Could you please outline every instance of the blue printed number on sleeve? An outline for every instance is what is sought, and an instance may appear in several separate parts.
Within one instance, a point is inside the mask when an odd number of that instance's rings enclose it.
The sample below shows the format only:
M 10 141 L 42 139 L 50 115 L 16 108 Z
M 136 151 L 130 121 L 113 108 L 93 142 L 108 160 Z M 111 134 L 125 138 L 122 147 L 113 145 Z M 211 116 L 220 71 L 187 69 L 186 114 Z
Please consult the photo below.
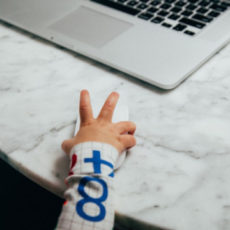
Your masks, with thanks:
M 112 170 L 112 171 L 109 175 L 110 177 L 114 177 L 113 166 L 114 165 L 109 162 L 102 159 L 101 160 L 100 151 L 94 150 L 93 151 L 93 157 L 91 158 L 85 158 L 84 161 L 86 163 L 92 163 L 94 168 L 94 173 L 96 173 L 100 174 L 101 172 L 101 165 L 103 164 L 111 168 Z
M 103 220 L 105 218 L 106 214 L 106 210 L 102 203 L 103 202 L 107 199 L 108 195 L 108 188 L 106 182 L 103 180 L 98 178 L 90 177 L 87 176 L 83 178 L 80 181 L 78 189 L 79 194 L 84 198 L 78 202 L 76 206 L 76 211 L 80 217 L 84 218 L 86 220 L 94 222 L 98 222 Z M 94 169 L 94 173 L 101 174 L 101 165 L 105 165 L 112 169 L 112 172 L 108 175 L 111 177 L 115 176 L 114 175 L 113 170 L 113 166 L 114 165 L 109 162 L 102 159 L 101 158 L 100 151 L 94 150 L 93 151 L 92 158 L 85 158 L 84 161 L 86 163 L 92 163 Z M 102 193 L 101 197 L 97 198 L 90 197 L 85 191 L 84 189 L 87 183 L 92 181 L 99 183 L 102 187 Z M 96 216 L 91 216 L 87 214 L 84 210 L 84 205 L 88 203 L 93 203 L 98 206 L 99 210 L 99 214 Z
M 89 177 L 85 177 L 81 179 L 80 182 L 78 189 L 79 194 L 84 198 L 77 203 L 76 208 L 78 215 L 85 219 L 89 221 L 96 222 L 102 221 L 105 217 L 106 213 L 106 209 L 105 208 L 102 204 L 102 202 L 106 200 L 108 196 L 108 191 L 107 184 L 102 179 Z M 87 183 L 93 181 L 94 181 L 98 183 L 102 186 L 103 190 L 103 194 L 99 198 L 95 198 L 91 197 L 85 192 L 84 188 Z M 86 203 L 93 203 L 98 206 L 99 210 L 100 210 L 98 215 L 96 216 L 91 216 L 86 213 L 85 212 L 83 208 Z

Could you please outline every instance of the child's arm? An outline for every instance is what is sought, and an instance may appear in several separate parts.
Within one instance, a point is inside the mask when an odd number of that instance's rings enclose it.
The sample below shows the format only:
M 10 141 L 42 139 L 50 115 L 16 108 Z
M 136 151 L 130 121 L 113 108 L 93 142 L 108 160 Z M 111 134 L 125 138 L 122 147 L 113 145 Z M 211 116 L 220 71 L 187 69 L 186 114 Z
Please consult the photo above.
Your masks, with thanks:
M 81 92 L 80 103 L 80 115 L 81 121 L 80 130 L 74 138 L 63 142 L 62 147 L 65 152 L 70 156 L 71 163 L 69 176 L 65 179 L 68 187 L 65 193 L 66 202 L 63 206 L 63 209 L 58 222 L 57 230 L 111 230 L 113 227 L 114 219 L 113 196 L 113 168 L 118 156 L 122 151 L 135 145 L 135 139 L 133 135 L 136 128 L 134 123 L 125 121 L 114 124 L 112 121 L 113 112 L 119 97 L 118 93 L 112 93 L 107 99 L 98 117 L 94 120 L 88 92 L 84 90 Z

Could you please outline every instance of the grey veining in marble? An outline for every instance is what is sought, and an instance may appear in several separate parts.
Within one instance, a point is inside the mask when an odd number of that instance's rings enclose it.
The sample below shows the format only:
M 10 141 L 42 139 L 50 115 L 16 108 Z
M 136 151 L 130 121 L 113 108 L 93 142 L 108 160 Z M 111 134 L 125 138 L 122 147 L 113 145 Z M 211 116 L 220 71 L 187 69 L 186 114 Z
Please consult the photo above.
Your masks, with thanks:
M 1 157 L 20 171 L 38 183 L 57 194 L 62 195 L 65 186 L 63 181 L 68 172 L 68 159 L 61 150 L 60 145 L 63 140 L 72 136 L 74 131 L 76 106 L 80 90 L 86 88 L 90 91 L 93 104 L 97 98 L 105 99 L 111 91 L 119 92 L 124 103 L 128 104 L 130 112 L 130 120 L 136 122 L 137 126 L 136 136 L 138 145 L 130 151 L 122 168 L 116 172 L 115 184 L 116 196 L 115 202 L 116 210 L 125 225 L 131 225 L 132 221 L 139 221 L 151 226 L 156 225 L 164 226 L 171 229 L 186 230 L 230 230 L 230 50 L 230 44 L 175 90 L 171 91 L 161 91 L 78 55 L 56 47 L 13 28 L 0 23 L 0 141 Z

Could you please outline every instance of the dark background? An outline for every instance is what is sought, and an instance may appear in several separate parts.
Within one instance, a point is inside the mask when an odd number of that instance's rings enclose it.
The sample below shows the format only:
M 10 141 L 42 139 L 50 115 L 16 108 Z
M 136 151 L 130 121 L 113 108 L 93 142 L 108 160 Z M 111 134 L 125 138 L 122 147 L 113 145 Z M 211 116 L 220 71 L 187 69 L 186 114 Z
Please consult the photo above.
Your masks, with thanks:
M 52 230 L 56 227 L 57 219 L 61 211 L 63 200 L 44 189 L 34 183 L 15 170 L 10 166 L 1 160 L 0 161 L 0 230 Z

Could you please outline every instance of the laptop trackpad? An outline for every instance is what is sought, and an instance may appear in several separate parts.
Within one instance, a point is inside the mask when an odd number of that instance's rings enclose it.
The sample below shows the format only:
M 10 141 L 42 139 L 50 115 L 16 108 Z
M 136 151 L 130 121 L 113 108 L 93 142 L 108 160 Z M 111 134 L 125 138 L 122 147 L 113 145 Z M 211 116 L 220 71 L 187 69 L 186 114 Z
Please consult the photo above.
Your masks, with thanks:
M 51 25 L 49 28 L 70 38 L 75 39 L 81 42 L 87 43 L 87 44 L 97 48 L 101 47 L 113 39 L 117 36 L 130 28 L 132 24 L 115 18 L 105 14 L 103 14 L 87 7 L 81 6 L 77 10 L 66 16 L 60 20 Z

